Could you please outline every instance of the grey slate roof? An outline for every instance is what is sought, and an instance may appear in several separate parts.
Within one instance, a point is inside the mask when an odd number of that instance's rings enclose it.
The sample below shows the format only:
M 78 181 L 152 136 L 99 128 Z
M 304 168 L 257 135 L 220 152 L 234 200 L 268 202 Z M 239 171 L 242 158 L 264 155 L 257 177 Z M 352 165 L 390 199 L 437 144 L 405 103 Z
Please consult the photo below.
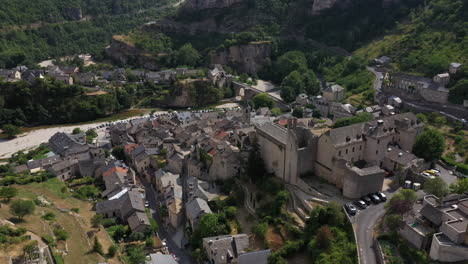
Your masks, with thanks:
M 375 120 L 373 121 L 355 124 L 348 126 L 333 129 L 327 132 L 329 135 L 334 145 L 337 146 L 345 144 L 349 142 L 363 141 L 363 135 L 366 135 L 378 137 L 386 133 L 390 133 L 401 124 L 406 120 L 414 126 L 422 126 L 422 124 L 419 124 L 416 116 L 412 112 L 407 112 L 402 114 L 394 115 L 383 118 L 384 124 L 380 126 L 377 125 L 379 121 Z M 349 141 L 346 140 L 349 138 Z
M 422 215 L 429 220 L 429 221 L 438 226 L 442 223 L 442 213 L 439 209 L 427 204 L 428 205 L 424 205 L 420 212 L 421 214 Z
M 136 229 L 140 226 L 143 225 L 150 226 L 150 223 L 146 213 L 138 211 L 130 215 L 127 220 L 129 226 L 131 230 L 135 230 Z
M 96 213 L 101 214 L 105 214 L 105 213 L 119 210 L 122 217 L 127 218 L 134 212 L 138 211 L 141 212 L 145 212 L 144 203 L 140 193 L 136 190 L 129 190 L 124 194 L 116 199 L 99 202 L 96 205 Z M 128 219 L 122 219 L 126 221 Z
M 30 170 L 52 164 L 59 161 L 61 159 L 59 155 L 53 155 L 53 156 L 37 160 L 29 161 L 27 164 L 27 165 Z
M 171 255 L 165 254 L 163 254 L 159 252 L 158 252 L 154 254 L 150 254 L 150 259 L 152 260 L 148 260 L 147 259 L 146 264 L 178 264 Z
M 195 198 L 187 203 L 186 206 L 187 216 L 191 219 L 196 219 L 200 214 L 205 213 L 212 213 L 212 212 L 206 201 L 199 198 Z
M 268 258 L 271 254 L 271 250 L 270 249 L 266 249 L 266 250 L 255 251 L 242 254 L 239 256 L 238 261 L 239 264 L 267 264 L 268 262 Z
M 409 163 L 415 159 L 417 159 L 417 158 L 414 154 L 406 152 L 400 149 L 396 148 L 393 148 L 389 151 L 387 151 L 385 156 L 389 159 L 399 164 L 405 165 Z M 400 154 L 401 152 L 401 156 Z
M 235 260 L 243 253 L 245 253 L 245 249 L 249 248 L 249 237 L 245 234 L 238 234 L 236 235 L 226 235 L 214 237 L 203 238 L 203 244 L 208 246 L 207 250 L 211 250 L 216 251 L 216 254 L 211 254 L 211 258 L 214 259 L 214 263 L 229 263 L 227 259 L 231 258 L 235 264 Z
M 280 143 L 285 145 L 287 143 L 288 135 L 287 129 L 284 128 L 276 124 L 270 123 L 266 123 L 263 125 L 258 127 L 258 130 L 264 133 L 265 134 L 270 136 L 276 140 Z
M 89 146 L 85 143 L 81 143 L 76 140 L 78 140 L 82 141 L 77 136 L 73 136 L 69 134 L 61 132 L 59 132 L 55 134 L 49 139 L 49 145 L 55 153 L 57 153 L 63 156 L 67 154 L 74 154 L 78 153 L 85 152 L 89 149 Z

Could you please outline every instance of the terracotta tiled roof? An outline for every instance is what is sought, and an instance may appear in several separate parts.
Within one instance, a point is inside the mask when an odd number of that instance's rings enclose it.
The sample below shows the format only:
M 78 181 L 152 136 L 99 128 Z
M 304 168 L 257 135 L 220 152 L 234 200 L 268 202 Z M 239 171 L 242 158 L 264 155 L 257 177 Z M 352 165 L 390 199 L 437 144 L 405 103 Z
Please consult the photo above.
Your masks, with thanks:
M 117 167 L 113 167 L 109 169 L 103 173 L 103 177 L 106 177 L 113 173 L 113 172 L 128 173 L 128 169 L 120 167 L 115 166 Z

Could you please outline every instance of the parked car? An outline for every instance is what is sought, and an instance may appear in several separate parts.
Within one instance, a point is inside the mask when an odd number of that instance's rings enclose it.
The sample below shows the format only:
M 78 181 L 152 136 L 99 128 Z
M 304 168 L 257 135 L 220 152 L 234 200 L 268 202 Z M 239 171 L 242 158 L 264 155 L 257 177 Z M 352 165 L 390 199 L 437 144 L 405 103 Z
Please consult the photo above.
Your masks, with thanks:
M 356 214 L 357 210 L 357 209 L 353 204 L 349 203 L 348 203 L 346 204 L 345 205 L 345 209 L 350 216 L 351 214 L 351 216 Z
M 383 200 L 383 202 L 387 200 L 387 198 L 385 194 L 381 192 L 376 192 L 375 194 L 379 197 L 382 202 Z
M 369 194 L 368 196 L 374 204 L 379 204 L 381 201 L 379 197 L 377 195 L 373 194 Z
M 358 201 L 354 201 L 353 203 L 357 208 L 362 209 L 366 209 L 367 205 L 363 200 L 356 200 Z
M 149 202 L 147 201 L 145 201 L 145 207 L 149 207 Z
M 372 201 L 371 200 L 368 196 L 364 196 L 360 198 L 362 199 L 361 200 L 365 202 L 367 206 L 371 205 Z

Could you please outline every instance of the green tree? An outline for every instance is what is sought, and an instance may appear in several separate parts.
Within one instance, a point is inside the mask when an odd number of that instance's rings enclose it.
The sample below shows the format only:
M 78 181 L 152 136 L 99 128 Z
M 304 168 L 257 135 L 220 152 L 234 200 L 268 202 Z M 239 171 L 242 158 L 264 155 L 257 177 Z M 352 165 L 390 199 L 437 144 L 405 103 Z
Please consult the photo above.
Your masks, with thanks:
M 82 130 L 81 129 L 77 127 L 78 128 L 74 128 L 72 132 L 73 135 L 74 133 L 74 135 L 82 133 Z
M 280 95 L 282 99 L 286 102 L 290 103 L 294 101 L 296 97 L 295 95 L 294 88 L 290 86 L 282 86 L 280 91 Z
M 360 123 L 367 122 L 372 120 L 372 116 L 370 113 L 364 112 L 362 113 L 360 113 L 355 116 L 352 117 L 338 118 L 335 122 L 333 126 L 333 128 L 337 128 L 347 126 L 354 124 Z
M 274 106 L 274 102 L 273 100 L 268 94 L 264 93 L 260 93 L 256 95 L 255 95 L 252 100 L 256 109 L 260 108 L 261 107 L 266 107 L 271 108 Z
M 456 183 L 450 185 L 450 191 L 456 193 L 460 194 L 464 194 L 464 193 L 468 192 L 468 178 L 461 178 L 463 179 L 458 179 Z
M 302 71 L 307 69 L 307 60 L 303 52 L 299 51 L 290 51 L 283 54 L 283 55 L 279 57 L 276 63 L 276 68 L 279 76 L 278 77 L 282 79 L 293 71 Z
M 120 241 L 121 240 L 127 235 L 127 231 L 126 226 L 120 225 L 116 225 L 109 228 L 109 232 L 114 240 L 116 241 Z
M 112 258 L 116 255 L 118 248 L 116 245 L 112 244 L 113 245 L 109 246 L 107 256 L 110 258 Z
M 384 222 L 386 227 L 392 232 L 396 232 L 401 228 L 402 228 L 405 222 L 404 221 L 402 215 L 396 214 L 390 214 L 386 216 L 385 217 Z
M 7 187 L 2 187 L 0 190 L 0 198 L 7 199 L 5 200 L 10 201 L 10 199 L 14 197 L 18 194 L 18 190 L 16 188 L 9 186 Z
M 128 259 L 131 264 L 143 264 L 145 261 L 145 254 L 143 248 L 136 246 L 137 247 L 133 247 L 128 250 Z
M 294 97 L 305 91 L 305 84 L 303 79 L 303 75 L 298 71 L 293 71 L 287 75 L 283 80 L 281 84 L 281 87 L 291 87 L 294 92 Z
M 429 123 L 428 122 L 428 120 L 427 116 L 423 113 L 418 113 L 416 116 L 419 120 L 425 124 Z
M 62 228 L 60 227 L 56 227 L 53 232 L 54 232 L 54 234 L 57 240 L 61 240 L 64 241 L 68 239 L 69 238 L 69 234 Z
M 93 228 L 100 228 L 101 225 L 103 220 L 103 216 L 100 214 L 96 214 L 92 216 L 91 223 Z
M 20 130 L 17 126 L 10 124 L 4 124 L 2 128 L 4 135 L 5 133 L 8 137 L 9 138 L 14 138 L 16 135 L 20 134 Z
M 333 233 L 328 225 L 323 225 L 318 229 L 316 238 L 317 240 L 317 246 L 324 250 L 328 249 L 331 245 L 334 239 Z
M 423 158 L 427 161 L 432 161 L 436 160 L 440 158 L 445 149 L 445 139 L 443 135 L 438 131 L 434 129 L 428 129 L 424 131 L 424 132 L 417 136 L 416 141 L 413 147 L 413 152 L 417 157 Z
M 129 237 L 129 240 L 132 241 L 141 241 L 145 239 L 145 237 L 143 233 L 139 232 L 132 232 Z
M 228 219 L 235 219 L 235 218 L 237 214 L 237 208 L 234 206 L 228 206 L 224 211 L 225 214 Z
M 186 43 L 178 50 L 177 55 L 177 61 L 178 65 L 182 65 L 195 66 L 198 62 L 200 58 L 200 55 L 196 49 L 192 47 L 191 43 Z
M 254 144 L 252 148 L 250 149 L 249 156 L 247 161 L 246 170 L 248 178 L 249 179 L 254 183 L 259 185 L 263 184 L 267 176 L 267 173 L 264 161 L 262 157 L 260 151 L 259 146 L 258 144 Z
M 404 215 L 408 213 L 412 210 L 413 206 L 417 199 L 417 195 L 416 194 L 413 190 L 407 189 L 402 189 L 391 198 L 389 202 L 385 205 L 385 207 L 388 213 L 393 214 Z
M 292 113 L 293 116 L 298 118 L 302 118 L 303 117 L 303 113 L 304 111 L 302 107 L 296 106 L 298 107 L 295 107 Z
M 29 200 L 16 200 L 11 203 L 10 208 L 10 212 L 18 218 L 23 219 L 24 217 L 33 213 L 35 209 L 35 203 Z
M 275 107 L 270 110 L 272 115 L 274 116 L 278 116 L 282 114 L 282 112 L 280 108 L 276 107 Z
M 436 177 L 431 179 L 427 179 L 424 183 L 424 189 L 427 193 L 432 194 L 436 196 L 441 198 L 446 195 L 447 195 L 449 191 L 447 185 L 443 179 L 439 177 Z
M 274 205 L 275 212 L 278 216 L 281 212 L 281 211 L 286 204 L 289 199 L 289 192 L 285 190 L 278 192 L 275 198 Z
M 101 243 L 99 241 L 97 237 L 98 236 L 95 236 L 92 251 L 101 255 L 104 255 L 103 251 L 103 247 Z
M 219 214 L 214 214 L 211 213 L 203 215 L 199 223 L 200 238 L 201 237 L 202 238 L 216 236 L 223 234 L 228 233 L 228 230 L 223 220 Z
M 311 70 L 306 70 L 303 74 L 303 84 L 304 82 L 305 91 L 308 95 L 313 96 L 318 95 L 320 92 L 320 82 L 318 78 L 316 77 L 315 73 Z
M 125 160 L 125 155 L 124 150 L 122 146 L 117 146 L 112 149 L 112 154 L 116 159 L 121 160 Z

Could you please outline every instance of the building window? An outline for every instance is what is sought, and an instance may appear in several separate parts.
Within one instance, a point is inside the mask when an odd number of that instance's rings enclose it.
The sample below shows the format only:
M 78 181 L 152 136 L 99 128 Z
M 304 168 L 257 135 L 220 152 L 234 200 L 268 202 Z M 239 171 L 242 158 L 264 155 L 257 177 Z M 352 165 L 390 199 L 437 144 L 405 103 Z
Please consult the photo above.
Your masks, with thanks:
M 376 154 L 378 154 L 378 150 L 376 150 Z
M 345 153 L 348 154 L 348 149 L 347 150 L 346 148 Z
M 352 150 L 353 154 L 355 151 L 355 147 L 353 147 Z
M 360 145 L 359 150 L 362 150 L 362 145 Z
M 377 141 L 377 144 L 381 143 L 380 142 L 379 138 Z
M 338 154 L 338 156 L 341 156 L 341 149 Z

